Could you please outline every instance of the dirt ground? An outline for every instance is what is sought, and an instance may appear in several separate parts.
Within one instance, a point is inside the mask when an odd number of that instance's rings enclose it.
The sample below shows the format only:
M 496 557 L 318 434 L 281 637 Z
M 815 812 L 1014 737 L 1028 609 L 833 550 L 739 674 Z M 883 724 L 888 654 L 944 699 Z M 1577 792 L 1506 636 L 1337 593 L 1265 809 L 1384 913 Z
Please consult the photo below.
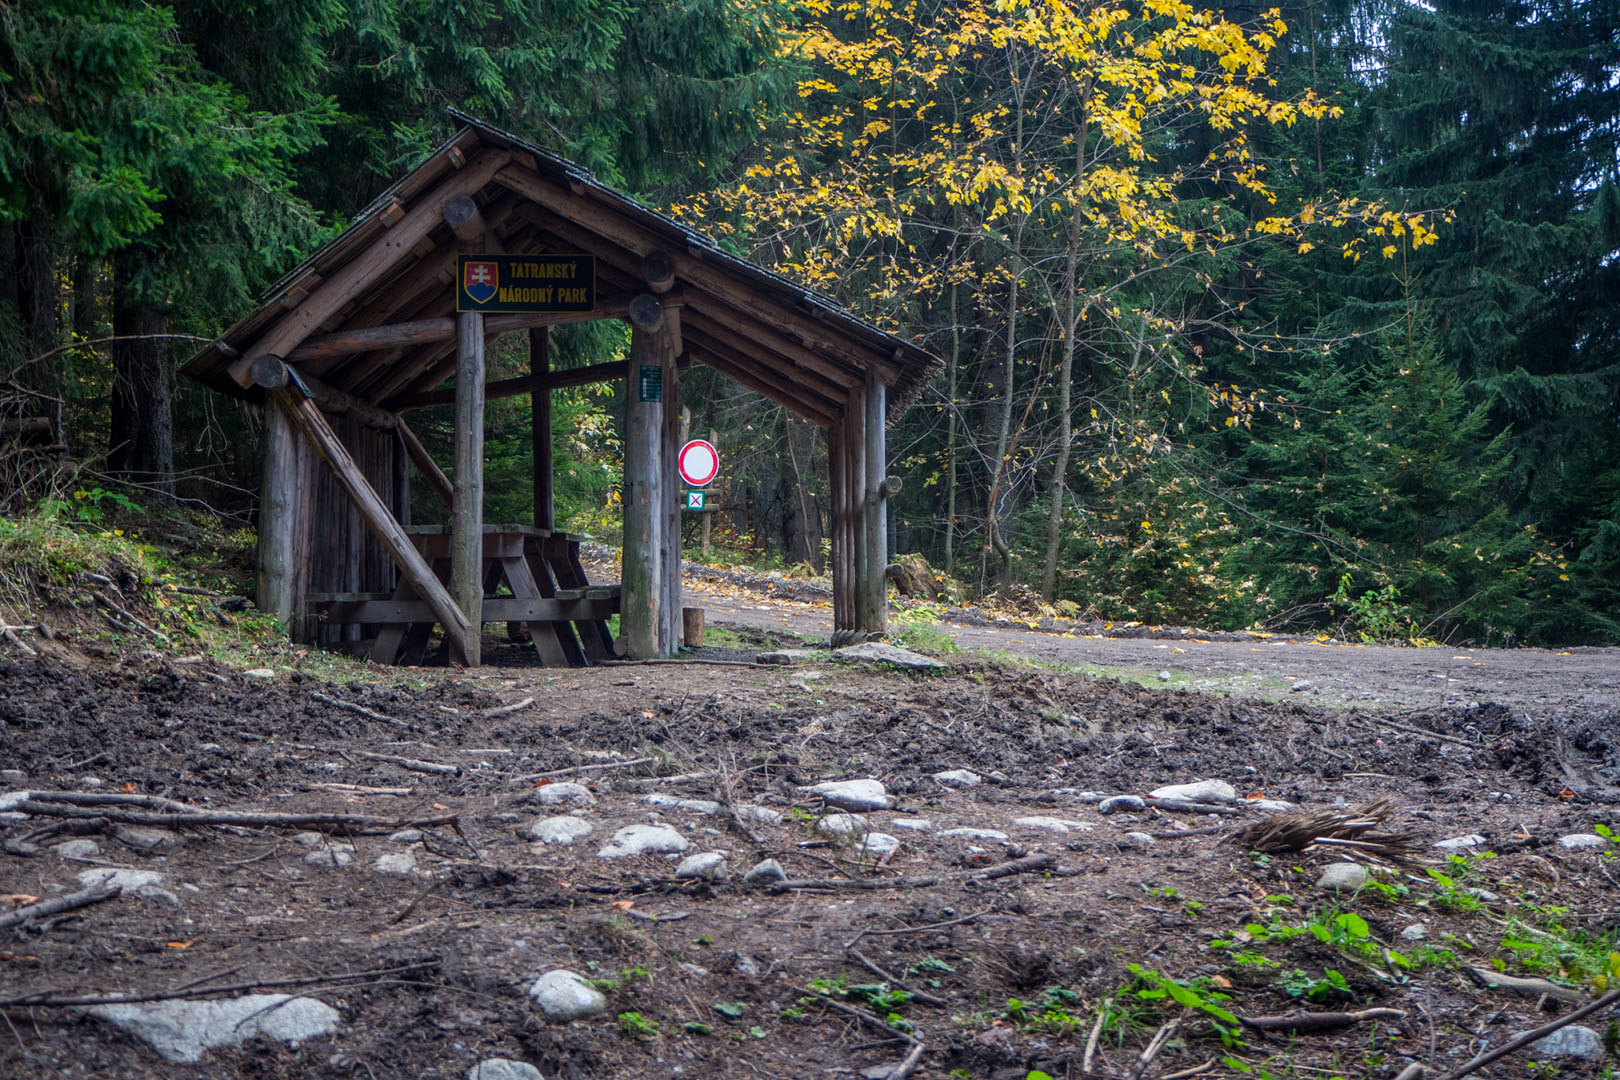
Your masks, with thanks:
M 1584 1000 L 1620 929 L 1616 866 L 1608 851 L 1566 850 L 1557 838 L 1613 822 L 1620 768 L 1615 655 L 1334 649 L 1297 644 L 1093 639 L 1017 633 L 1033 656 L 1147 672 L 1146 684 L 964 653 L 938 674 L 914 675 L 822 660 L 784 668 L 724 664 L 404 671 L 392 684 L 328 684 L 292 669 L 262 681 L 211 663 L 131 656 L 120 661 L 0 660 L 0 788 L 160 796 L 208 810 L 374 816 L 371 828 L 189 825 L 153 842 L 110 819 L 7 812 L 0 821 L 0 892 L 57 897 L 98 867 L 160 871 L 159 886 L 0 931 L 0 1077 L 461 1077 L 487 1057 L 529 1061 L 546 1077 L 877 1077 L 906 1060 L 914 1078 L 1080 1076 L 1093 1030 L 1092 1076 L 1125 1077 L 1166 1021 L 1181 1019 L 1137 1075 L 1392 1077 L 1417 1060 L 1443 1073 L 1570 1007 L 1481 985 L 1470 968 L 1550 978 Z M 317 998 L 341 1013 L 334 1033 L 293 1045 L 261 1039 L 178 1064 L 76 1006 L 112 995 L 224 996 L 271 988 Z M 1411 859 L 1353 895 L 1313 886 L 1337 850 L 1258 855 L 1232 834 L 1268 818 L 1261 797 L 1320 812 L 1389 798 Z M 847 777 L 880 779 L 895 803 L 860 826 L 900 840 L 886 858 L 873 840 L 823 830 L 828 808 L 804 786 Z M 1100 811 L 1095 798 L 1208 778 L 1228 780 L 1240 795 L 1230 812 Z M 548 1021 L 526 991 L 539 975 L 560 967 L 599 981 L 607 1010 L 575 1022 Z M 827 616 L 729 592 L 709 595 L 710 619 L 740 631 Z M 1299 1010 L 1394 1009 L 1334 1032 L 1259 1031 L 1221 1019 L 1275 1016 Z M 621 826 L 669 823 L 690 846 L 681 855 L 598 856 Z M 593 830 L 569 846 L 530 841 L 536 820 L 573 813 Z M 723 851 L 726 881 L 675 879 L 678 859 Z M 1609 1063 L 1550 1059 L 1536 1075 L 1598 1076 Z M 787 886 L 744 884 L 743 874 L 767 857 L 784 867 Z M 562 782 L 585 783 L 590 804 L 536 805 Z M 1478 1075 L 1524 1077 L 1533 1058 L 1515 1053 Z M 1431 844 L 1471 833 L 1480 840 L 1452 862 Z M 405 875 L 377 869 L 378 857 L 405 854 L 415 863 Z M 934 775 L 970 769 L 982 782 L 961 788 Z M 453 818 L 409 833 L 409 821 Z

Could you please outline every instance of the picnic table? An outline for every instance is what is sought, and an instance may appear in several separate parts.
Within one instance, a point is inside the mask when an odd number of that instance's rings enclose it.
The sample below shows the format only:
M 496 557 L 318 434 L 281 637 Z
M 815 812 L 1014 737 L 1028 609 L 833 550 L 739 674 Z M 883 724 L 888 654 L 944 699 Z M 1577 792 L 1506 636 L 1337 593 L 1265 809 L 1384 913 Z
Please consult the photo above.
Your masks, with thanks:
M 581 667 L 614 657 L 614 643 L 606 621 L 620 611 L 620 586 L 590 584 L 579 557 L 580 537 L 522 525 L 487 525 L 483 526 L 483 622 L 525 626 L 543 666 Z M 426 602 L 402 576 L 391 592 L 310 594 L 305 600 L 312 611 L 323 610 L 327 624 L 378 626 L 369 655 L 379 663 L 422 664 L 425 658 L 436 619 Z M 404 530 L 440 579 L 448 582 L 450 571 L 450 527 L 418 526 Z

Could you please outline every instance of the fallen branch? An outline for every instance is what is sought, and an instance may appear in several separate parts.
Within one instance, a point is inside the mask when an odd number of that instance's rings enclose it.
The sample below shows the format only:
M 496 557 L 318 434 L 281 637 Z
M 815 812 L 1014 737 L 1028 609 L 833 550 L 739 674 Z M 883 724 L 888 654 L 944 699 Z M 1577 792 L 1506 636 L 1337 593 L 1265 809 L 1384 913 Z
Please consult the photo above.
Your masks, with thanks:
M 19 638 L 12 627 L 6 627 L 0 630 L 0 637 L 26 656 L 31 658 L 39 656 L 37 651 Z M 24 627 L 23 629 L 33 629 Z
M 122 887 L 103 882 L 87 889 L 20 907 L 0 917 L 0 930 L 25 923 L 32 919 L 80 909 L 112 899 L 122 894 Z
M 1512 1052 L 1530 1044 L 1584 1017 L 1620 1002 L 1620 989 L 1616 989 L 1581 1008 L 1522 1035 L 1498 1048 L 1483 1053 L 1453 1072 L 1440 1080 L 1457 1080 Z
M 178 801 L 159 796 L 120 792 L 95 792 L 26 790 L 6 793 L 0 796 L 0 810 L 20 809 L 27 802 L 45 801 L 83 806 L 130 805 L 188 813 L 196 811 L 195 807 Z M 91 759 L 85 764 L 94 763 L 96 759 Z
M 768 891 L 773 894 L 791 891 L 802 891 L 817 890 L 821 891 L 868 890 L 929 887 L 940 884 L 943 879 L 940 875 L 920 875 L 897 878 L 829 879 L 790 879 L 777 882 L 771 885 Z
M 495 718 L 518 712 L 534 704 L 534 698 L 530 696 L 511 704 L 485 710 L 480 714 L 485 719 Z
M 591 772 L 631 767 L 650 763 L 658 760 L 654 755 L 630 760 L 588 765 L 575 766 L 542 773 L 523 776 L 518 779 L 526 782 Z
M 100 591 L 92 592 L 92 598 L 124 621 L 131 624 L 165 644 L 171 644 L 171 640 L 165 635 L 158 631 L 124 608 L 113 601 Z
M 915 926 L 862 931 L 864 936 L 885 936 L 936 931 L 970 923 L 990 913 L 995 909 L 986 909 L 943 922 Z
M 1031 855 L 994 865 L 967 875 L 972 880 L 978 882 L 986 882 L 1018 874 L 1041 871 L 1053 867 L 1057 858 L 1055 854 L 1044 853 Z
M 924 1043 L 912 1033 L 893 1026 L 873 1013 L 838 1000 L 824 993 L 811 990 L 827 1006 L 886 1032 L 910 1044 L 910 1050 L 898 1065 L 887 1074 L 887 1080 L 900 1080 L 914 1070 L 925 1049 Z
M 389 832 L 408 827 L 420 828 L 459 824 L 458 815 L 450 814 L 419 818 L 386 818 L 374 816 L 325 813 L 299 814 L 238 811 L 205 811 L 189 810 L 183 813 L 172 813 L 93 809 L 31 799 L 14 808 L 29 815 L 68 818 L 102 817 L 112 822 L 173 828 L 189 825 L 295 828 L 319 831 L 368 832 Z
M 362 758 L 393 764 L 410 771 L 432 774 L 459 776 L 462 772 L 460 767 L 394 755 L 364 751 L 357 751 Z
M 1255 1017 L 1240 1017 L 1240 1022 L 1245 1026 L 1258 1031 L 1287 1031 L 1295 1033 L 1310 1033 L 1336 1030 L 1362 1023 L 1384 1019 L 1394 1020 L 1405 1019 L 1405 1011 L 1389 1008 L 1373 1008 L 1354 1012 L 1311 1012 L 1302 1010 L 1283 1015 Z
M 850 948 L 849 953 L 861 965 L 881 979 L 907 993 L 913 998 L 924 1003 L 939 1006 L 943 1006 L 947 1004 L 943 999 L 907 985 L 904 981 L 888 972 L 858 950 Z
M 436 969 L 439 965 L 437 960 L 371 970 L 273 980 L 264 980 L 225 985 L 207 985 L 131 994 L 91 995 L 54 997 L 43 993 L 0 999 L 0 1008 L 27 1007 L 74 1007 L 186 999 L 267 988 L 273 989 L 327 984 L 332 985 Z
M 1144 798 L 1148 807 L 1165 811 L 1174 811 L 1203 814 L 1235 815 L 1240 812 L 1237 808 L 1225 805 L 1198 802 L 1175 798 L 1156 798 L 1149 796 Z
M 341 700 L 319 692 L 311 692 L 311 698 L 344 710 L 358 714 L 366 718 L 404 728 L 409 727 L 406 723 L 362 706 L 358 704 Z
M 1483 748 L 1479 743 L 1453 736 L 1399 723 L 1376 716 L 1357 716 L 1356 720 L 1365 723 L 1369 721 L 1398 731 L 1447 742 L 1477 750 Z
M 1129 1080 L 1141 1080 L 1149 1066 L 1170 1039 L 1179 1029 L 1182 1023 L 1182 1018 L 1178 1017 L 1167 1022 L 1158 1029 L 1128 1073 Z
M 1574 1003 L 1580 1000 L 1580 994 L 1573 989 L 1556 984 L 1542 978 L 1513 976 L 1491 970 L 1470 967 L 1466 970 L 1481 984 L 1492 989 L 1503 989 L 1528 997 L 1540 997 L 1544 995 L 1563 1002 Z

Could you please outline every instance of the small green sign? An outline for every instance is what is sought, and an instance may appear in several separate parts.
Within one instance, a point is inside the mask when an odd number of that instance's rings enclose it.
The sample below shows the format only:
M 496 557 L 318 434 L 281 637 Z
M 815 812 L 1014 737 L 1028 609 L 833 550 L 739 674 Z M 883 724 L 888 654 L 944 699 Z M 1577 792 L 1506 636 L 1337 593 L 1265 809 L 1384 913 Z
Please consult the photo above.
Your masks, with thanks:
M 458 283 L 455 309 L 460 312 L 511 313 L 591 311 L 595 307 L 596 293 L 594 256 L 573 254 L 559 255 L 464 255 L 458 256 Z
M 705 492 L 700 490 L 691 490 L 686 493 L 686 500 L 685 509 L 691 511 L 701 511 L 705 509 Z
M 640 365 L 638 376 L 638 401 L 642 403 L 662 402 L 662 367 L 655 365 Z

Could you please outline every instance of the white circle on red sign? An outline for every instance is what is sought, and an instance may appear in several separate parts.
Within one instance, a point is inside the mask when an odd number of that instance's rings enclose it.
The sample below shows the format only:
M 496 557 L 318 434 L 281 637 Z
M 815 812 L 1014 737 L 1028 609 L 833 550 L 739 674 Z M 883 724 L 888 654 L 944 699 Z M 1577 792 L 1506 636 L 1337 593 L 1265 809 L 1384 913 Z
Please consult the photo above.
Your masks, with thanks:
M 681 449 L 678 456 L 678 467 L 681 478 L 688 484 L 697 487 L 708 485 L 715 479 L 719 468 L 719 461 L 717 449 L 706 440 L 697 439 L 688 442 Z

